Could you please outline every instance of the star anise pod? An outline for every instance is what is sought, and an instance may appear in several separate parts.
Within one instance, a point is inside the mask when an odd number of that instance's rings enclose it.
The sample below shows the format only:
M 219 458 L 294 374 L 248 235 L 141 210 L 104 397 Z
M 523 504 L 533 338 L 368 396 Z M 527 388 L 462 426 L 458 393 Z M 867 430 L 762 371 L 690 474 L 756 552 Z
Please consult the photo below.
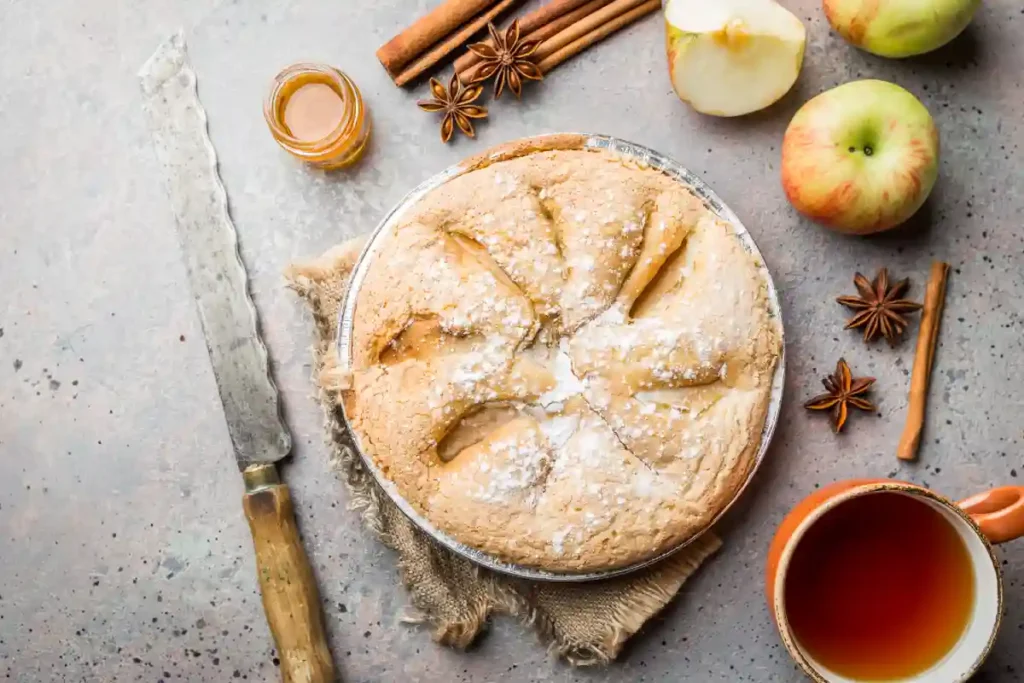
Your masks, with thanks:
M 482 59 L 474 71 L 473 82 L 477 83 L 485 81 L 495 74 L 494 98 L 499 99 L 506 84 L 517 98 L 521 97 L 522 79 L 542 80 L 543 74 L 534 62 L 527 58 L 539 48 L 540 40 L 521 41 L 519 21 L 515 19 L 502 36 L 492 23 L 487 24 L 492 42 L 481 42 L 469 45 L 468 49 Z
M 892 346 L 899 339 L 908 324 L 905 314 L 914 312 L 922 308 L 921 304 L 901 298 L 909 287 L 909 279 L 904 279 L 890 286 L 888 271 L 884 268 L 878 272 L 873 282 L 869 282 L 861 273 L 855 273 L 854 282 L 861 296 L 842 296 L 837 298 L 837 302 L 857 312 L 846 324 L 845 329 L 864 327 L 864 342 L 870 342 L 882 334 Z
M 429 83 L 434 99 L 417 101 L 417 105 L 426 112 L 444 112 L 441 127 L 441 140 L 446 143 L 450 140 L 456 125 L 468 137 L 475 138 L 475 131 L 471 119 L 487 118 L 488 113 L 486 108 L 472 103 L 482 95 L 483 87 L 480 85 L 465 86 L 457 73 L 451 77 L 447 90 L 437 79 L 431 78 Z
M 873 403 L 861 397 L 875 383 L 875 378 L 854 378 L 848 365 L 842 357 L 837 363 L 835 373 L 826 377 L 822 381 L 828 393 L 818 395 L 805 403 L 804 407 L 810 410 L 831 410 L 830 416 L 836 433 L 841 431 L 846 422 L 850 405 L 865 411 L 875 412 L 876 407 Z

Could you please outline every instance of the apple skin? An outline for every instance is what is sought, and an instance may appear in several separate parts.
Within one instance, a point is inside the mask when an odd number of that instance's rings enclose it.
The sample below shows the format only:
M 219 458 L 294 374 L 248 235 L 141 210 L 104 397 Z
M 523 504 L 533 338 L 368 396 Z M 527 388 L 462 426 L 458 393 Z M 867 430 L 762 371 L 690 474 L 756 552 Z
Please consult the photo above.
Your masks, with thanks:
M 981 4 L 981 0 L 823 0 L 824 11 L 832 27 L 846 40 L 856 46 L 879 56 L 901 58 L 922 54 L 936 49 L 952 40 L 964 30 Z
M 845 84 L 820 94 L 804 104 L 789 124 L 782 145 L 782 184 L 789 201 L 804 215 L 836 231 L 861 235 L 887 230 L 905 221 L 919 209 L 932 190 L 938 173 L 939 151 L 939 132 L 929 112 L 915 96 L 895 84 L 877 80 L 862 80 Z

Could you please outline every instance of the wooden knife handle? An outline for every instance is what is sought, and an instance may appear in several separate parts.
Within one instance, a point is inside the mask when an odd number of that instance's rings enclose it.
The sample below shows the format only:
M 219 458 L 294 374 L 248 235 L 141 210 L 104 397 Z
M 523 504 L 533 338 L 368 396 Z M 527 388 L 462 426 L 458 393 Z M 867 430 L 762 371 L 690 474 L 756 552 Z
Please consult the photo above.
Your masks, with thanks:
M 312 570 L 299 536 L 289 489 L 279 478 L 274 464 L 251 465 L 243 472 L 246 488 L 243 504 L 253 538 L 263 603 L 268 621 L 279 655 L 283 683 L 333 683 L 337 678 L 326 639 L 319 595 Z

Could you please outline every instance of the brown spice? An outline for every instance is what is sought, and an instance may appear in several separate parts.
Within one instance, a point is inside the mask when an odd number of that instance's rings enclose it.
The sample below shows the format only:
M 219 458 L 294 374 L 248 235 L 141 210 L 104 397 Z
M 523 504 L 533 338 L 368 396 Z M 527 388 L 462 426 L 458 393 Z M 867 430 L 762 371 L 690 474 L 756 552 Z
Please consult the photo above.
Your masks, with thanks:
M 942 262 L 933 262 L 926 290 L 925 301 L 912 372 L 907 421 L 897 449 L 897 457 L 902 460 L 915 460 L 919 445 L 924 422 L 927 394 L 944 304 L 949 264 Z
M 837 298 L 837 302 L 857 312 L 846 324 L 845 329 L 864 328 L 864 342 L 871 342 L 881 335 L 892 345 L 900 338 L 908 323 L 904 315 L 921 309 L 921 304 L 901 298 L 909 287 L 909 279 L 903 279 L 890 286 L 888 270 L 883 267 L 871 283 L 859 272 L 855 274 L 854 281 L 860 296 L 842 296 Z
M 635 21 L 656 11 L 661 8 L 661 0 L 649 0 L 644 3 L 629 10 L 586 32 L 545 56 L 540 56 L 541 49 L 546 51 L 545 45 L 549 42 L 559 40 L 563 35 L 571 32 L 575 35 L 579 33 L 578 26 L 574 25 L 541 45 L 535 58 L 542 73 L 547 73 L 563 62 L 575 56 L 586 49 Z
M 500 98 L 506 84 L 516 97 L 520 98 L 523 79 L 540 80 L 544 77 L 537 67 L 529 58 L 539 45 L 539 41 L 521 40 L 519 21 L 515 19 L 503 35 L 491 24 L 487 24 L 491 39 L 490 43 L 476 43 L 469 46 L 469 50 L 481 57 L 481 62 L 474 72 L 473 83 L 483 82 L 494 75 L 494 99 Z
M 465 86 L 456 72 L 451 78 L 447 89 L 436 79 L 430 78 L 430 87 L 435 99 L 418 101 L 417 105 L 426 112 L 443 112 L 441 127 L 441 140 L 446 143 L 451 139 L 455 126 L 470 138 L 475 138 L 475 131 L 472 120 L 486 118 L 488 113 L 486 108 L 472 103 L 482 95 L 483 86 L 478 84 Z
M 846 360 L 841 357 L 836 366 L 835 372 L 822 380 L 827 392 L 811 399 L 804 404 L 805 408 L 816 411 L 829 410 L 835 433 L 839 433 L 847 421 L 850 405 L 865 411 L 873 412 L 877 409 L 874 404 L 860 396 L 869 391 L 876 378 L 854 378 Z
M 378 59 L 392 77 L 396 80 L 403 68 L 440 40 L 496 3 L 498 0 L 445 0 L 427 14 L 420 18 L 377 50 Z
M 579 21 L 612 2 L 612 0 L 592 0 L 586 4 L 553 20 L 539 28 L 527 34 L 526 39 L 543 42 L 575 24 Z
M 521 32 L 529 39 L 533 38 L 530 34 L 546 26 L 567 14 L 576 10 L 582 6 L 588 4 L 588 0 L 553 0 L 537 9 L 528 13 L 519 18 Z M 480 57 L 470 51 L 455 61 L 455 69 L 461 75 L 466 74 L 467 70 L 479 63 Z M 469 82 L 467 78 L 463 75 L 463 80 Z
M 482 14 L 471 20 L 406 67 L 394 78 L 395 84 L 401 87 L 406 85 L 419 77 L 464 44 L 502 13 L 521 0 L 500 0 L 497 4 Z
M 568 28 L 545 41 L 538 50 L 536 54 L 536 60 L 541 61 L 578 39 L 612 21 L 621 15 L 642 5 L 649 0 L 614 0 L 614 1 L 577 22 Z

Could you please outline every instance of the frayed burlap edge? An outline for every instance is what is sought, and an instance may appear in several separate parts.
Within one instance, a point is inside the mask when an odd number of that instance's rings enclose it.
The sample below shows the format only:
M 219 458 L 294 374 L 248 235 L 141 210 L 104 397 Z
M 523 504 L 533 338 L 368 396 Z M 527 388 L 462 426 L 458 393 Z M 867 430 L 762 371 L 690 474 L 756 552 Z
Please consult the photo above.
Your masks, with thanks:
M 545 645 L 575 666 L 608 663 L 616 658 L 624 643 L 671 600 L 688 577 L 722 545 L 720 539 L 708 532 L 679 552 L 648 569 L 619 578 L 581 584 L 560 584 L 516 580 L 484 569 L 438 545 L 411 523 L 376 483 L 354 451 L 338 407 L 340 394 L 350 380 L 337 368 L 335 339 L 338 314 L 352 271 L 366 238 L 357 238 L 332 249 L 312 263 L 292 265 L 285 274 L 290 287 L 309 303 L 315 325 L 314 378 L 324 415 L 332 465 L 348 486 L 351 507 L 384 544 L 396 551 L 403 582 L 418 613 L 404 620 L 428 625 L 439 643 L 465 649 L 483 631 L 492 612 L 512 615 L 533 628 Z

